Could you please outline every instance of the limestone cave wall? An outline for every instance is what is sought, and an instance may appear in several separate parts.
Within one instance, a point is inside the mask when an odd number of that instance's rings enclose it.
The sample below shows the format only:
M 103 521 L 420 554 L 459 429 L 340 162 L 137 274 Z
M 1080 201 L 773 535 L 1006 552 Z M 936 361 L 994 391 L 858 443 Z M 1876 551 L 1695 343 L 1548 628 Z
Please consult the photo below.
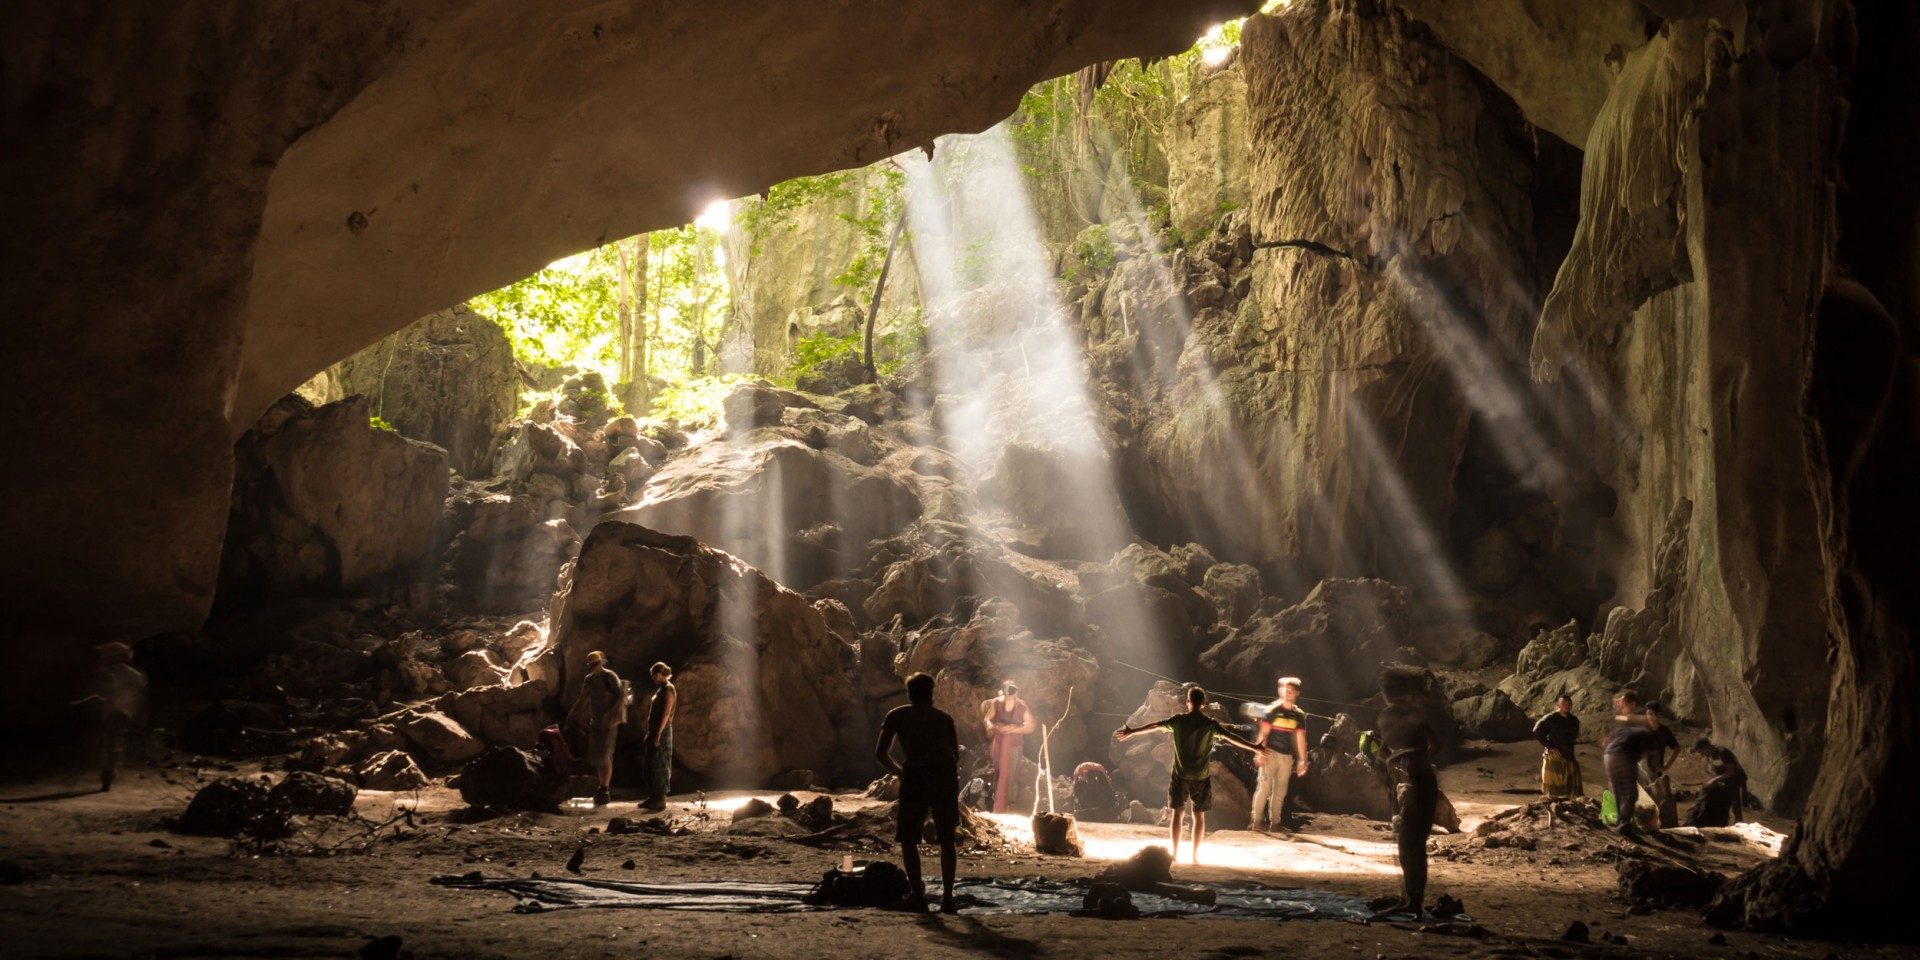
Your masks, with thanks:
M 199 624 L 212 596 L 233 472 L 232 442 L 275 400 L 323 368 L 420 317 L 601 241 L 687 220 L 711 199 L 749 194 L 783 178 L 864 164 L 950 131 L 979 129 L 1003 117 L 1030 84 L 1106 58 L 1175 52 L 1212 24 L 1250 11 L 1252 0 L 1195 3 L 975 2 L 918 5 L 909 15 L 874 1 L 816 7 L 722 1 L 660 10 L 580 2 L 266 3 L 194 0 L 159 8 L 84 1 L 12 11 L 0 47 L 9 80 L 0 94 L 0 123 L 10 134 L 0 167 L 17 227 L 0 246 L 0 275 L 24 318 L 0 375 L 17 410 L 60 395 L 58 408 L 24 421 L 26 461 L 8 474 L 2 535 L 11 548 L 0 574 L 9 608 L 23 611 L 4 652 L 28 675 L 78 675 L 84 640 L 128 639 Z M 90 491 L 86 477 L 134 477 L 109 497 Z M 118 423 L 115 443 L 69 444 L 72 435 L 96 435 Z

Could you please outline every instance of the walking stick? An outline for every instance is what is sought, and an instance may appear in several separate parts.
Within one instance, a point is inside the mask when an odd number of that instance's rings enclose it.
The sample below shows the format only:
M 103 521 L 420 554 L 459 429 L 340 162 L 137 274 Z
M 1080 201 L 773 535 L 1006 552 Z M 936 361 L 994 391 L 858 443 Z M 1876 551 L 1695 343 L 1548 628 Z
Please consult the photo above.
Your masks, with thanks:
M 1042 747 L 1040 751 L 1040 762 L 1037 776 L 1034 815 L 1037 816 L 1040 797 L 1040 781 L 1044 781 L 1048 814 L 1056 813 L 1050 755 L 1050 735 L 1066 718 L 1070 712 L 1074 688 L 1070 687 L 1066 699 L 1066 705 L 1059 719 L 1052 726 L 1042 726 Z

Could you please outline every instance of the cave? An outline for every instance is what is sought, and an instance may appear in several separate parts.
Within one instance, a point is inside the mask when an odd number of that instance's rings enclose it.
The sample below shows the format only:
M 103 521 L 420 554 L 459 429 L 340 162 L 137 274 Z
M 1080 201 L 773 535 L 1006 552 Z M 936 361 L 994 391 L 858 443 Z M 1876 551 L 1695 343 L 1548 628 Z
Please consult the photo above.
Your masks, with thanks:
M 1 170 L 14 214 L 0 269 L 20 311 L 4 373 L 26 461 L 5 478 L 1 723 L 15 744 L 0 787 L 0 910 L 8 956 L 511 956 L 639 950 L 674 956 L 1167 953 L 1111 917 L 1090 877 L 1167 837 L 1168 741 L 1110 735 L 1184 710 L 1182 684 L 1209 690 L 1208 716 L 1263 737 L 1277 678 L 1296 676 L 1309 740 L 1281 824 L 1247 808 L 1272 771 L 1218 750 L 1208 836 L 1143 905 L 1156 917 L 1202 895 L 1218 918 L 1180 934 L 1210 956 L 1449 949 L 1475 956 L 1903 955 L 1914 939 L 1895 898 L 1916 849 L 1914 551 L 1920 532 L 1920 190 L 1910 171 L 1920 106 L 1915 5 L 1854 0 L 1107 0 L 804 4 L 184 1 L 161 8 L 78 1 L 7 13 Z M 959 917 L 802 907 L 798 892 L 837 866 L 896 861 L 899 795 L 873 748 L 919 673 L 956 724 L 962 801 Z M 1447 804 L 1428 844 L 1433 892 L 1462 899 L 1414 918 L 1332 905 L 1396 889 L 1391 765 L 1367 758 L 1382 673 L 1416 677 Z M 1623 688 L 1659 702 L 1682 747 L 1647 779 L 1657 830 L 1633 840 L 1606 829 L 1602 751 Z M 1543 799 L 1535 726 L 1565 693 L 1582 725 L 1580 797 Z M 1716 786 L 1695 737 L 1731 751 L 1743 772 L 1728 826 L 1670 822 Z M 1031 725 L 1012 760 L 994 760 L 996 696 L 1014 680 Z M 598 660 L 635 688 L 617 734 L 584 730 L 606 678 Z M 651 738 L 655 663 L 673 675 L 673 736 L 663 754 Z M 1078 815 L 1072 844 L 1040 837 L 1054 810 Z M 741 902 L 688 908 L 703 889 Z

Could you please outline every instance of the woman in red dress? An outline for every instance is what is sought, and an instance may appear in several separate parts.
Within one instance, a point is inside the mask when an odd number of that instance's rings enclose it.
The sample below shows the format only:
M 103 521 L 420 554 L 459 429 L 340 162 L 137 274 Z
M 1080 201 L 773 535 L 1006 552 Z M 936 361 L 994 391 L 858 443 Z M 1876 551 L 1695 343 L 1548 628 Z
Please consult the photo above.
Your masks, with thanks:
M 1018 776 L 1025 734 L 1035 729 L 1028 705 L 1017 696 L 1018 686 L 1008 680 L 1001 686 L 1001 695 L 983 702 L 982 714 L 989 743 L 989 754 L 995 770 L 995 789 L 992 811 L 1003 814 L 1016 791 L 1014 779 Z

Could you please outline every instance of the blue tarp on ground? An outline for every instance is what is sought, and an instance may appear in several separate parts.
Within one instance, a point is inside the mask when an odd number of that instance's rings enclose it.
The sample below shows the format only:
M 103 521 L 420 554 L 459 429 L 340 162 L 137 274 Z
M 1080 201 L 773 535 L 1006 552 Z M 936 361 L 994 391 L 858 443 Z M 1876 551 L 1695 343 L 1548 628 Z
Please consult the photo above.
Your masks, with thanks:
M 580 879 L 524 879 L 466 876 L 437 876 L 432 883 L 453 888 L 503 891 L 516 897 L 515 913 L 598 907 L 770 913 L 849 909 L 832 905 L 806 903 L 814 884 L 769 882 L 727 882 L 650 883 Z M 1228 882 L 1210 885 L 1217 893 L 1216 904 L 1202 905 L 1144 893 L 1131 894 L 1143 917 L 1175 917 L 1291 920 L 1320 919 L 1364 921 L 1416 919 L 1406 915 L 1380 915 L 1370 910 L 1364 897 L 1328 891 L 1263 887 L 1253 883 Z M 1081 910 L 1089 884 L 1083 881 L 1007 880 L 963 879 L 956 883 L 956 897 L 962 910 L 971 914 L 1073 913 Z M 1428 916 L 1423 919 L 1470 922 L 1467 916 L 1442 918 Z

